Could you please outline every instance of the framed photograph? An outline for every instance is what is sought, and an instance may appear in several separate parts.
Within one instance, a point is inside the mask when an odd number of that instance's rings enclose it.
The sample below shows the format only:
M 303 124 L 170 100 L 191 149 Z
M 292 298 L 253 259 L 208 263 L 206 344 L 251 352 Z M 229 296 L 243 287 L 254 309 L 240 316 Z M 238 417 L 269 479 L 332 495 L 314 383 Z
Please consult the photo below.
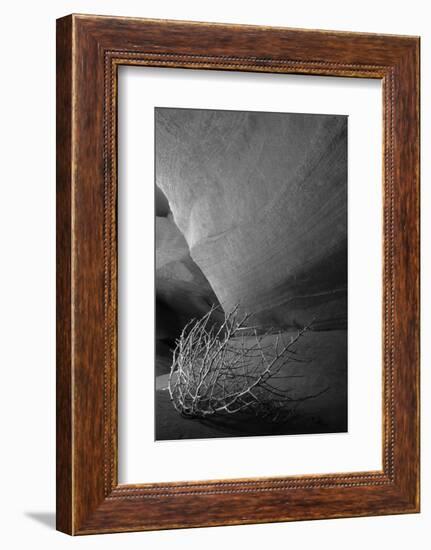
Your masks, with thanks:
M 419 512 L 419 37 L 78 15 L 71 15 L 57 20 L 57 529 L 71 535 L 405 513 Z

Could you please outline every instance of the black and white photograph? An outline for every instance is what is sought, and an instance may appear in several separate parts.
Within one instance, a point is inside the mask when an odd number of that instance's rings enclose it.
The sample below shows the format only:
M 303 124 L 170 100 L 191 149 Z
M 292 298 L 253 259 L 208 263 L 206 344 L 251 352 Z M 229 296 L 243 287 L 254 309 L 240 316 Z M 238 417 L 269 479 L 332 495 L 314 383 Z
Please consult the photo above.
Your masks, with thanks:
M 172 550 L 265 550 L 270 546 L 292 550 L 423 550 L 429 547 L 431 516 L 431 368 L 431 184 L 431 166 L 426 153 L 431 147 L 431 30 L 428 3 L 421 0 L 344 1 L 248 2 L 185 0 L 59 0 L 41 3 L 19 0 L 2 4 L 3 77 L 1 89 L 2 166 L 0 306 L 2 335 L 1 456 L 1 546 L 6 550 Z
M 167 440 L 347 432 L 348 428 L 347 403 L 348 234 L 347 229 L 347 158 L 348 116 L 336 114 L 240 111 L 155 107 L 155 298 L 156 302 L 155 357 L 155 440 Z

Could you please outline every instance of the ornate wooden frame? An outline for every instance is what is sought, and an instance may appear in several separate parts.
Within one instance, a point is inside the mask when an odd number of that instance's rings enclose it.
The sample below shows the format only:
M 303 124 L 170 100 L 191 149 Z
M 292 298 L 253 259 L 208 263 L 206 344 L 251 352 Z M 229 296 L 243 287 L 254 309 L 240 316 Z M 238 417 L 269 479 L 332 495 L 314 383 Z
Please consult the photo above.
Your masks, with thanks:
M 419 512 L 419 38 L 414 37 L 123 18 L 73 15 L 57 20 L 57 529 L 70 534 L 80 534 L 250 523 Z M 384 151 L 383 380 L 383 470 L 367 472 L 199 482 L 119 485 L 117 478 L 117 343 L 116 164 L 116 99 L 118 65 L 134 65 L 323 75 L 381 79 L 383 83 Z

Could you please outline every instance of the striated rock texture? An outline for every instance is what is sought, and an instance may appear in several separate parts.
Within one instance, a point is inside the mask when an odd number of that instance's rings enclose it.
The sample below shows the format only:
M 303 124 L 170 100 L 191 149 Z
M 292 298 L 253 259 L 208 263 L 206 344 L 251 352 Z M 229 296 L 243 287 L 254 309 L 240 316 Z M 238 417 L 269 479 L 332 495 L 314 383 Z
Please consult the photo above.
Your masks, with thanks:
M 192 259 L 209 282 L 224 309 L 229 310 L 239 303 L 243 310 L 254 313 L 256 322 L 263 325 L 298 326 L 314 321 L 315 329 L 344 328 L 347 321 L 347 116 L 243 112 L 156 108 L 156 183 L 167 197 L 174 221 L 186 241 Z
M 157 335 L 158 339 L 171 338 L 177 337 L 186 323 L 192 318 L 198 318 L 204 315 L 213 304 L 217 304 L 217 299 L 211 287 L 202 272 L 192 259 L 186 242 L 170 217 L 156 217 L 156 296 L 158 315 L 158 327 Z
M 156 315 L 157 319 L 156 330 L 156 353 L 158 370 L 162 372 L 170 367 L 175 339 L 179 337 L 184 326 L 193 318 L 201 318 L 213 304 L 218 304 L 217 298 L 208 282 L 200 269 L 191 258 L 188 246 L 183 236 L 173 221 L 168 202 L 161 191 L 156 188 Z

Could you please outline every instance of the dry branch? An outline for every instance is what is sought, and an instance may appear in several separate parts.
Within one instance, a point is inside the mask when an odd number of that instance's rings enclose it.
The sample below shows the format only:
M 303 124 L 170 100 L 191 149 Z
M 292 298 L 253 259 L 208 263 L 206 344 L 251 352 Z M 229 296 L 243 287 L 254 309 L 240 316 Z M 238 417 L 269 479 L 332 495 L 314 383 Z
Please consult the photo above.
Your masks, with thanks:
M 298 378 L 298 375 L 285 374 L 287 364 L 301 362 L 294 350 L 295 345 L 309 328 L 302 329 L 286 343 L 280 331 L 276 333 L 271 329 L 259 333 L 258 327 L 246 326 L 251 315 L 238 316 L 238 307 L 226 314 L 222 325 L 215 325 L 212 321 L 212 316 L 216 308 L 212 307 L 210 311 L 200 319 L 191 321 L 183 330 L 175 348 L 169 380 L 169 394 L 174 407 L 183 416 L 194 418 L 203 418 L 217 414 L 252 413 L 256 416 L 274 421 L 284 418 L 295 410 L 299 403 L 323 393 L 326 389 L 316 394 L 299 397 L 292 397 L 292 388 L 279 383 L 281 379 Z

